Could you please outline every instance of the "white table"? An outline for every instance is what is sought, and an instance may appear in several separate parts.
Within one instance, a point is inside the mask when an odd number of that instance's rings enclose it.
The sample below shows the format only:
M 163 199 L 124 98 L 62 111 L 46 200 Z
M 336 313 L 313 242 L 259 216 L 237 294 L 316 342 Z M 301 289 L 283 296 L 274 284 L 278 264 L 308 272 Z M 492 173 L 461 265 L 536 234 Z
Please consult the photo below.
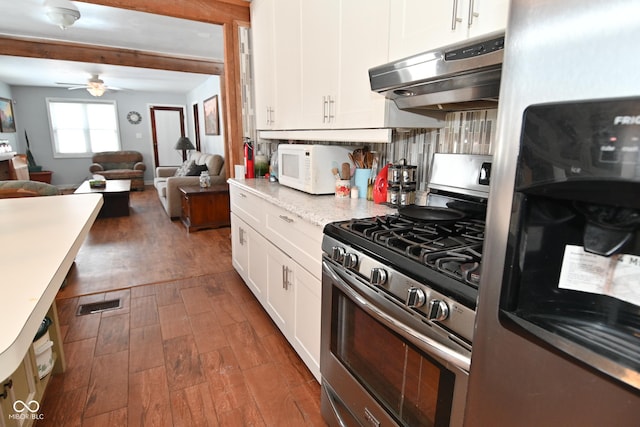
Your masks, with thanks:
M 0 380 L 9 377 L 22 362 L 42 321 L 53 302 L 62 283 L 103 204 L 102 196 L 98 194 L 76 194 L 56 196 L 0 199 Z

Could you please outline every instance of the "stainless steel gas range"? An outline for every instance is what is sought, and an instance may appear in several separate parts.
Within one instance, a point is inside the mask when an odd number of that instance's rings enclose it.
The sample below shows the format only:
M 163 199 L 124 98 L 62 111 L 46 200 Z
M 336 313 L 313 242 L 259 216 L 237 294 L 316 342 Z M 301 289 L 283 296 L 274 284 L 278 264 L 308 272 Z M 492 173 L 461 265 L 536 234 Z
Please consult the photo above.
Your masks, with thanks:
M 399 214 L 337 222 L 324 227 L 323 250 L 321 371 L 322 375 L 322 411 L 326 421 L 334 426 L 462 426 L 472 345 L 478 287 L 481 271 L 482 250 L 491 161 L 489 156 L 435 154 L 432 166 L 427 207 L 410 206 L 399 209 Z

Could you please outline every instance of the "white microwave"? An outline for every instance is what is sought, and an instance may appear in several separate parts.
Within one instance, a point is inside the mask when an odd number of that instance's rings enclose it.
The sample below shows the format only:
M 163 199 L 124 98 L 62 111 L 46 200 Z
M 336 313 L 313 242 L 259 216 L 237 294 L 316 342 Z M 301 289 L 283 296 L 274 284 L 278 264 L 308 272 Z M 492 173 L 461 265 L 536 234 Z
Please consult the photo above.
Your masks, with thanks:
M 353 147 L 334 145 L 317 145 L 279 144 L 278 149 L 278 179 L 280 184 L 312 194 L 332 194 L 335 190 L 335 177 L 331 168 L 341 169 L 342 163 L 350 163 L 348 153 L 353 152 Z

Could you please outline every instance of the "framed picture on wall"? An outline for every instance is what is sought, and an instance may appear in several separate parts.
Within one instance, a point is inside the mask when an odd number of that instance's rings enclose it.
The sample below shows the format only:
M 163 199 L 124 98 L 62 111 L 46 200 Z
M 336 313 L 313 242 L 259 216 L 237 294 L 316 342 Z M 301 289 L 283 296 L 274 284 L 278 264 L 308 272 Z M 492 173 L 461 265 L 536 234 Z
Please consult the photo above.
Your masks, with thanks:
M 218 97 L 219 96 L 215 95 L 203 101 L 204 110 L 205 134 L 208 135 L 220 135 L 219 125 L 218 102 Z
M 0 132 L 16 132 L 14 116 L 12 105 L 12 101 L 10 99 L 0 98 Z

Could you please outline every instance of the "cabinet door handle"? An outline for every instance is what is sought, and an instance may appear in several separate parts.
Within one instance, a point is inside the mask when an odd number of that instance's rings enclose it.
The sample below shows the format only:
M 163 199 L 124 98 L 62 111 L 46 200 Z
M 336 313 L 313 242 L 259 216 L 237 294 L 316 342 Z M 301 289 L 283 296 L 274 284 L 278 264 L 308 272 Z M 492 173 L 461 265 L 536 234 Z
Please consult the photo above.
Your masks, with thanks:
M 326 123 L 328 119 L 327 107 L 328 107 L 327 97 L 325 96 L 323 96 L 323 123 Z
M 242 198 L 246 198 L 247 196 L 247 195 L 243 193 L 239 193 L 239 196 Z
M 335 109 L 335 100 L 330 96 L 328 96 L 328 121 L 329 123 L 333 121 L 331 120 L 334 119 L 335 115 L 333 112 Z
M 453 0 L 452 24 L 451 29 L 456 31 L 456 27 L 458 22 L 462 22 L 462 19 L 457 16 L 458 14 L 458 1 L 460 0 Z
M 289 279 L 289 273 L 293 271 L 283 264 L 282 269 L 282 286 L 284 290 L 288 290 L 291 283 Z
M 479 13 L 474 10 L 475 8 L 475 0 L 470 0 L 469 8 L 468 21 L 468 27 L 471 27 L 473 24 L 474 17 L 478 17 Z
M 279 218 L 288 223 L 290 223 L 289 224 L 294 222 L 294 219 L 287 217 L 289 216 L 283 215 L 279 215 Z
M 274 115 L 275 117 L 274 110 L 273 108 L 272 108 L 270 108 L 270 124 L 274 124 L 275 120 Z
M 3 384 L 3 391 L 4 392 L 0 393 L 0 398 L 6 399 L 8 396 L 8 392 L 13 386 L 13 382 L 11 378 L 7 383 Z
M 244 238 L 244 230 L 241 228 L 239 228 L 239 241 L 240 245 L 244 246 L 245 241 Z

